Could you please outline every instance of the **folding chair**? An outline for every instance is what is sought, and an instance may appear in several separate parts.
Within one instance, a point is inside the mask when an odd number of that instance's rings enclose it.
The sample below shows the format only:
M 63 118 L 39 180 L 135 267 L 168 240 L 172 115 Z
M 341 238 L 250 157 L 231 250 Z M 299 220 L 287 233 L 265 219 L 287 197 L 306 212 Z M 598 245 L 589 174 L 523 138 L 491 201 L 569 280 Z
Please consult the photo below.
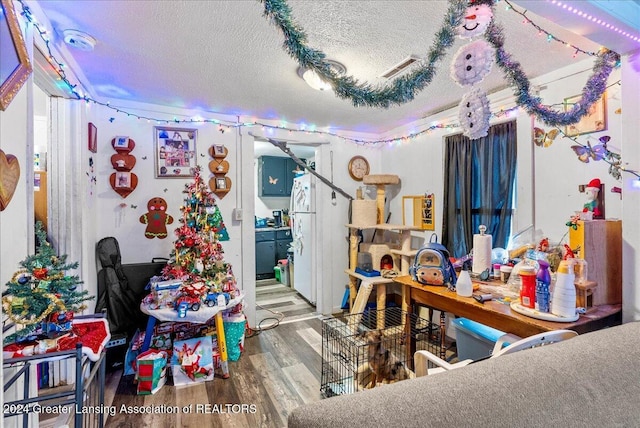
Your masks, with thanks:
M 512 334 L 506 334 L 502 336 L 497 340 L 491 355 L 489 358 L 496 358 L 500 356 L 523 350 L 551 344 L 572 338 L 579 334 L 570 330 L 556 330 L 554 331 L 540 333 L 523 339 Z M 475 360 L 468 359 L 454 363 L 450 363 L 428 351 L 424 350 L 419 350 L 414 355 L 414 364 L 416 377 L 434 374 L 444 372 L 468 365 Z M 504 342 L 512 342 L 511 344 L 503 348 Z M 429 368 L 429 362 L 437 367 Z

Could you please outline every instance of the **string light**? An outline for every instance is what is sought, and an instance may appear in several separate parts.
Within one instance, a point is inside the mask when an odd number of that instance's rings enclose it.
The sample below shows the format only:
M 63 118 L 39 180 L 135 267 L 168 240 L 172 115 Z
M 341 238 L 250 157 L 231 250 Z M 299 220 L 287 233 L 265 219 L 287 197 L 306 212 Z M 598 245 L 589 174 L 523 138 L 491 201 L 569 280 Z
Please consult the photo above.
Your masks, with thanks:
M 561 1 L 555 0 L 551 0 L 550 3 L 575 14 L 582 18 L 595 23 L 613 31 L 636 42 L 640 42 L 640 36 L 636 36 L 625 31 L 603 20 L 588 14 L 578 9 L 578 8 L 569 6 Z
M 504 0 L 507 5 L 508 5 L 507 10 L 510 10 L 522 16 L 523 18 L 523 24 L 529 24 L 538 30 L 538 35 L 546 34 L 547 38 L 547 42 L 556 41 L 570 48 L 575 49 L 577 55 L 578 52 L 591 56 L 597 56 L 597 53 L 593 52 L 589 52 L 580 48 L 557 37 L 548 31 L 544 29 L 537 24 L 526 16 L 527 10 L 521 11 L 514 8 L 512 4 L 508 0 Z M 573 56 L 575 59 L 576 55 Z

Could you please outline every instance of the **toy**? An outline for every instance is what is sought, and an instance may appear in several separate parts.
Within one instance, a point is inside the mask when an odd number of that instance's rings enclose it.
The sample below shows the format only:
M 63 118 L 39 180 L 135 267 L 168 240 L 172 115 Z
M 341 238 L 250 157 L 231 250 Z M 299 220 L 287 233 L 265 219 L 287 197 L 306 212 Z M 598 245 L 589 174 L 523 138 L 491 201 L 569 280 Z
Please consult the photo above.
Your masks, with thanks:
M 588 201 L 584 204 L 583 211 L 585 213 L 591 212 L 594 218 L 602 218 L 601 208 L 599 202 L 598 197 L 601 187 L 601 181 L 597 178 L 593 178 L 585 188 L 585 193 Z
M 208 307 L 212 307 L 217 305 L 219 293 L 213 292 L 211 292 L 207 294 L 207 295 L 204 302 Z
M 173 307 L 177 295 L 180 290 L 182 283 L 180 280 L 156 281 L 152 281 L 150 284 L 151 293 L 145 297 L 144 302 L 150 309 L 159 309 L 165 307 Z
M 200 309 L 201 303 L 199 299 L 194 297 L 186 296 L 180 296 L 175 302 L 175 308 L 178 313 L 178 317 L 182 318 L 186 317 L 187 310 L 197 311 Z

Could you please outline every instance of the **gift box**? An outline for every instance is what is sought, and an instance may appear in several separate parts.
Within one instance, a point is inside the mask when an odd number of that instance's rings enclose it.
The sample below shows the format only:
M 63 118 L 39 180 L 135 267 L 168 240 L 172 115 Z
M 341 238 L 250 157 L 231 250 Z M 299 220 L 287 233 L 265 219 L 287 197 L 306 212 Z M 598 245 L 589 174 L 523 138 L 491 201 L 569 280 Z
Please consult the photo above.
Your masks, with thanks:
M 212 350 L 212 336 L 205 336 L 184 340 L 174 340 L 173 345 L 173 353 L 171 359 L 171 366 L 173 377 L 174 386 L 194 384 L 214 379 L 214 366 Z
M 140 354 L 136 360 L 136 369 L 137 391 L 138 395 L 144 395 L 153 394 L 159 390 L 166 382 L 166 373 L 167 353 L 163 351 L 153 350 L 149 350 Z

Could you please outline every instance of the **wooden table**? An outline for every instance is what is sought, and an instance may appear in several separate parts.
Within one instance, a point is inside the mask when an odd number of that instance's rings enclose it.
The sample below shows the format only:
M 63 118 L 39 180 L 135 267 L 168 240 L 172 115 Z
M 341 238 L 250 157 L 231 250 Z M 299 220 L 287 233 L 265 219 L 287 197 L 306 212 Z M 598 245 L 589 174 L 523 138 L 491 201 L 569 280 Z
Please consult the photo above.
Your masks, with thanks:
M 587 314 L 581 315 L 577 321 L 569 323 L 563 323 L 540 320 L 523 315 L 511 310 L 509 305 L 496 301 L 489 301 L 480 303 L 470 297 L 458 297 L 455 291 L 450 291 L 447 287 L 422 285 L 412 280 L 411 276 L 400 276 L 393 280 L 402 285 L 403 308 L 410 312 L 414 310 L 413 305 L 420 305 L 450 313 L 473 320 L 505 332 L 514 334 L 523 338 L 547 331 L 562 329 L 574 330 L 580 334 L 604 328 L 609 326 L 621 324 L 621 305 L 602 305 L 592 308 Z M 444 339 L 444 330 L 441 335 Z

